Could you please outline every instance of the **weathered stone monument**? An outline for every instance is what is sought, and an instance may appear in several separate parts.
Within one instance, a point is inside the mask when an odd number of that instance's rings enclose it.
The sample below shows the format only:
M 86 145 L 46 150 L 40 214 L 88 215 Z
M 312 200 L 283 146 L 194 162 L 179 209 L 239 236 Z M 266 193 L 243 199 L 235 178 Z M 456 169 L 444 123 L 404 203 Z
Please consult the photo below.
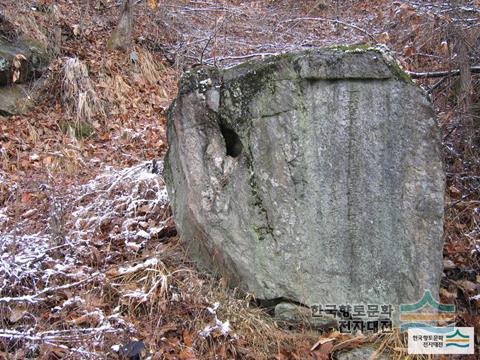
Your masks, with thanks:
M 442 266 L 442 237 L 444 176 L 440 153 L 440 140 L 432 109 L 421 89 L 413 84 L 392 59 L 375 49 L 330 48 L 271 57 L 223 70 L 207 67 L 197 67 L 186 73 L 180 82 L 179 95 L 169 110 L 168 127 L 169 149 L 165 166 L 165 174 L 175 220 L 182 240 L 192 257 L 200 263 L 227 276 L 233 284 L 253 293 L 260 299 L 287 299 L 303 304 L 398 304 L 416 302 L 427 288 L 437 299 Z

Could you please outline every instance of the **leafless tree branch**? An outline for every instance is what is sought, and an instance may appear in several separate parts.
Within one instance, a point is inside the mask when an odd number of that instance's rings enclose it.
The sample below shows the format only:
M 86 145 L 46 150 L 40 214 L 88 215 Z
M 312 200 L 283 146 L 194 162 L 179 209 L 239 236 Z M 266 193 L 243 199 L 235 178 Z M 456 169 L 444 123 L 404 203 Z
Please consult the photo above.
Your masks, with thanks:
M 459 68 L 454 70 L 448 71 L 444 71 L 422 72 L 417 72 L 407 71 L 406 73 L 413 79 L 439 78 L 441 77 L 450 76 L 460 76 L 460 72 Z M 472 74 L 475 74 L 480 73 L 480 65 L 475 65 L 470 68 Z
M 284 23 L 293 22 L 308 21 L 312 21 L 329 22 L 345 26 L 350 27 L 359 31 L 363 33 L 369 37 L 375 42 L 377 43 L 378 41 L 375 36 L 370 33 L 364 29 L 356 25 L 349 23 L 348 23 L 335 19 L 319 17 L 303 17 L 301 18 L 290 19 L 285 21 L 284 22 Z

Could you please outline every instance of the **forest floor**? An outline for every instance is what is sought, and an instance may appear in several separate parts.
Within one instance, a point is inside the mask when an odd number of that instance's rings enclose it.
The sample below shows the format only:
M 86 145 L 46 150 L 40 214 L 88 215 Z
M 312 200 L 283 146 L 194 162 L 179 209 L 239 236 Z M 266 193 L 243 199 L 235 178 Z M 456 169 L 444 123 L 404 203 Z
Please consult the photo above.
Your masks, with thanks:
M 230 1 L 160 1 L 156 9 L 147 5 L 153 1 L 139 1 L 135 7 L 135 47 L 129 51 L 109 51 L 105 45 L 119 15 L 119 2 L 111 0 L 55 1 L 0 0 L 1 12 L 21 31 L 48 44 L 56 26 L 63 32 L 60 51 L 45 75 L 45 87 L 35 107 L 28 114 L 0 119 L 0 359 L 127 358 L 132 346 L 142 344 L 153 359 L 328 359 L 333 354 L 373 342 L 399 359 L 407 358 L 404 339 L 398 333 L 373 335 L 356 334 L 349 336 L 334 331 L 319 333 L 307 328 L 285 329 L 275 323 L 266 310 L 255 306 L 250 295 L 228 288 L 224 280 L 197 271 L 184 255 L 177 238 L 161 173 L 166 146 L 166 110 L 176 94 L 176 84 L 182 72 L 198 62 L 225 67 L 256 57 L 292 50 L 339 44 L 386 44 L 405 70 L 417 72 L 458 69 L 454 48 L 454 30 L 463 29 L 473 54 L 478 57 L 480 4 L 474 0 L 454 10 L 442 2 L 361 0 L 353 1 L 274 0 Z M 445 199 L 445 273 L 442 279 L 441 301 L 457 305 L 456 324 L 480 328 L 480 225 L 480 161 L 478 145 L 464 146 L 472 130 L 461 124 L 465 116 L 458 107 L 458 80 L 454 75 L 440 78 L 417 80 L 431 96 L 443 135 L 443 146 L 447 175 L 447 191 Z M 91 85 L 92 95 L 87 118 L 79 117 L 76 91 L 66 81 L 69 59 L 74 57 L 87 67 L 89 77 L 80 80 Z M 473 100 L 476 117 L 480 113 L 479 78 L 473 75 Z

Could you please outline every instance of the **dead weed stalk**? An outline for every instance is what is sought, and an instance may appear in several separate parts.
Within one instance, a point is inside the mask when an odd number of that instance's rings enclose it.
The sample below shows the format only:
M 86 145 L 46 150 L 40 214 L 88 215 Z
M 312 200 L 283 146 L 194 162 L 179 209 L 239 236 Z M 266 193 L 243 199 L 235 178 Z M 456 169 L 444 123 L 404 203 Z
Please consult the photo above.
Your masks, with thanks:
M 94 121 L 95 116 L 105 117 L 105 112 L 104 107 L 97 94 L 89 76 L 87 66 L 76 57 L 66 59 L 63 64 L 62 73 L 62 83 L 61 98 L 63 105 L 69 115 L 74 118 L 77 129 L 80 129 L 88 124 L 99 128 L 99 124 Z

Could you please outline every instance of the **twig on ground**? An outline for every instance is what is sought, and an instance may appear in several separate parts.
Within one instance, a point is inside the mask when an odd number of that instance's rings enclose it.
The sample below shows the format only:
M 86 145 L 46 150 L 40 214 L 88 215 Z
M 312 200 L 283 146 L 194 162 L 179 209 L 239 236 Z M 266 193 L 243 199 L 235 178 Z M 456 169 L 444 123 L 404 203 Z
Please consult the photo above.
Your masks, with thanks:
M 265 53 L 255 53 L 246 55 L 234 56 L 227 56 L 207 59 L 203 62 L 207 63 L 211 63 L 215 60 L 216 61 L 239 60 L 252 58 L 257 57 L 274 56 L 280 54 L 279 52 L 269 52 Z
M 28 302 L 33 304 L 46 299 L 41 296 L 50 293 L 78 286 L 91 281 L 101 275 L 100 273 L 97 273 L 88 278 L 82 280 L 74 283 L 66 284 L 60 286 L 47 288 L 35 294 L 16 297 L 6 297 L 0 298 L 0 303 L 23 302 Z
M 22 332 L 14 330 L 6 329 L 0 329 L 0 338 L 21 339 L 31 341 L 55 341 L 69 339 L 78 339 L 85 336 L 90 336 L 93 334 L 123 331 L 122 329 L 117 329 L 110 326 L 103 326 L 96 328 L 79 328 L 64 330 L 56 330 L 44 331 L 33 334 L 26 332 Z

